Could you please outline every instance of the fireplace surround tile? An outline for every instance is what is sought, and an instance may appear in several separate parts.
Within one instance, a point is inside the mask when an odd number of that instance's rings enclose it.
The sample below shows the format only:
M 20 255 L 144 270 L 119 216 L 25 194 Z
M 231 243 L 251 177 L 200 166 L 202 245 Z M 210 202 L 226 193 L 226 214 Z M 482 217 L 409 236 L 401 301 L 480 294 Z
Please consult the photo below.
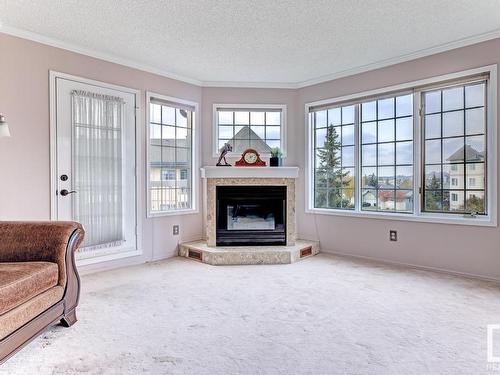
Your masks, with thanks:
M 287 240 L 287 246 L 291 246 L 295 245 L 296 237 L 295 204 L 295 178 L 206 178 L 206 229 L 207 245 L 211 247 L 216 247 L 216 186 L 287 186 L 287 218 L 286 222 Z

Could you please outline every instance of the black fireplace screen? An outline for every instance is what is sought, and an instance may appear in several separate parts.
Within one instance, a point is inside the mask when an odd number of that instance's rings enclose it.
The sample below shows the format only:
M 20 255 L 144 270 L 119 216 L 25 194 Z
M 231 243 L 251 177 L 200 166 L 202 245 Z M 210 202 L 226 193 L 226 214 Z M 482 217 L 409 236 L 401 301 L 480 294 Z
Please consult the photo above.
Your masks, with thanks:
M 217 216 L 216 241 L 217 245 L 286 245 L 286 186 L 219 186 L 216 191 L 217 201 Z

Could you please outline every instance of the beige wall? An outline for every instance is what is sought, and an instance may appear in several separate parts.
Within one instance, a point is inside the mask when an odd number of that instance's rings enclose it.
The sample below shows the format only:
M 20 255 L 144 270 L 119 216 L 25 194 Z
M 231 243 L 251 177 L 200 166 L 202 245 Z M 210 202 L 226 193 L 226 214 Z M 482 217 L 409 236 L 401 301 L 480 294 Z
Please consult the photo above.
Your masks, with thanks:
M 49 143 L 49 70 L 54 70 L 104 82 L 141 90 L 141 105 L 144 109 L 146 90 L 190 100 L 201 103 L 201 88 L 174 80 L 37 43 L 0 33 L 0 111 L 6 114 L 13 137 L 0 140 L 0 220 L 48 220 L 50 216 L 49 194 L 50 172 Z M 157 259 L 175 255 L 177 240 L 199 238 L 202 230 L 202 214 L 146 219 L 145 209 L 140 213 L 143 233 L 142 249 L 146 259 Z M 181 234 L 178 238 L 172 235 L 172 224 L 180 224 Z M 144 126 L 145 120 L 144 110 L 138 125 Z M 141 178 L 141 189 L 145 192 L 145 178 Z M 144 166 L 145 160 L 145 149 L 142 156 Z
M 304 118 L 304 103 L 354 93 L 500 62 L 500 39 L 356 75 L 297 90 L 279 89 L 201 88 L 173 80 L 28 41 L 0 34 L 0 45 L 3 52 L 0 61 L 0 110 L 7 114 L 13 138 L 0 140 L 0 219 L 49 219 L 49 127 L 48 70 L 54 70 L 142 90 L 143 107 L 146 90 L 201 102 L 202 165 L 213 165 L 216 161 L 212 156 L 212 103 L 233 103 L 286 104 L 288 108 L 287 157 L 285 164 L 301 166 L 297 195 L 297 212 L 298 232 L 303 238 L 320 239 L 323 251 L 337 252 L 484 276 L 500 279 L 500 229 L 486 228 L 306 214 L 304 204 L 305 129 Z M 142 213 L 144 239 L 142 248 L 155 259 L 173 255 L 177 240 L 201 237 L 203 225 L 202 214 L 148 219 Z M 388 229 L 398 229 L 399 242 L 388 242 Z M 181 224 L 181 237 L 173 237 L 171 225 Z

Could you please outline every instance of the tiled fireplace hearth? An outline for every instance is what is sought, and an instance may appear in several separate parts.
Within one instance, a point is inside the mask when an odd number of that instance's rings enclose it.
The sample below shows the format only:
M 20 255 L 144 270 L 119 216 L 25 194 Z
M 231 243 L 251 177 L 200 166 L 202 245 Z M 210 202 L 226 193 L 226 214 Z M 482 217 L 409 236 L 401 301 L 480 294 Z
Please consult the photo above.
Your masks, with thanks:
M 284 264 L 293 262 L 304 257 L 315 255 L 319 252 L 318 243 L 313 241 L 296 241 L 295 201 L 295 180 L 298 176 L 298 167 L 205 167 L 201 170 L 204 181 L 204 209 L 206 220 L 206 241 L 199 241 L 181 244 L 179 248 L 179 255 L 215 265 L 234 264 Z

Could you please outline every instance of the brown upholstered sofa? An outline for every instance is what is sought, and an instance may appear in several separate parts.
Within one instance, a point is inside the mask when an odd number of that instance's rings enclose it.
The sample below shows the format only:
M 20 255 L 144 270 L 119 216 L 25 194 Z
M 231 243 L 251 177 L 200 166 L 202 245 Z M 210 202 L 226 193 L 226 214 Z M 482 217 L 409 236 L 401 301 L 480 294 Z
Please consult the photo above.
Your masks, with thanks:
M 49 326 L 59 321 L 67 328 L 76 322 L 76 309 L 79 297 L 80 281 L 75 265 L 74 254 L 84 237 L 84 230 L 80 224 L 72 222 L 0 222 L 0 364 L 41 333 Z

